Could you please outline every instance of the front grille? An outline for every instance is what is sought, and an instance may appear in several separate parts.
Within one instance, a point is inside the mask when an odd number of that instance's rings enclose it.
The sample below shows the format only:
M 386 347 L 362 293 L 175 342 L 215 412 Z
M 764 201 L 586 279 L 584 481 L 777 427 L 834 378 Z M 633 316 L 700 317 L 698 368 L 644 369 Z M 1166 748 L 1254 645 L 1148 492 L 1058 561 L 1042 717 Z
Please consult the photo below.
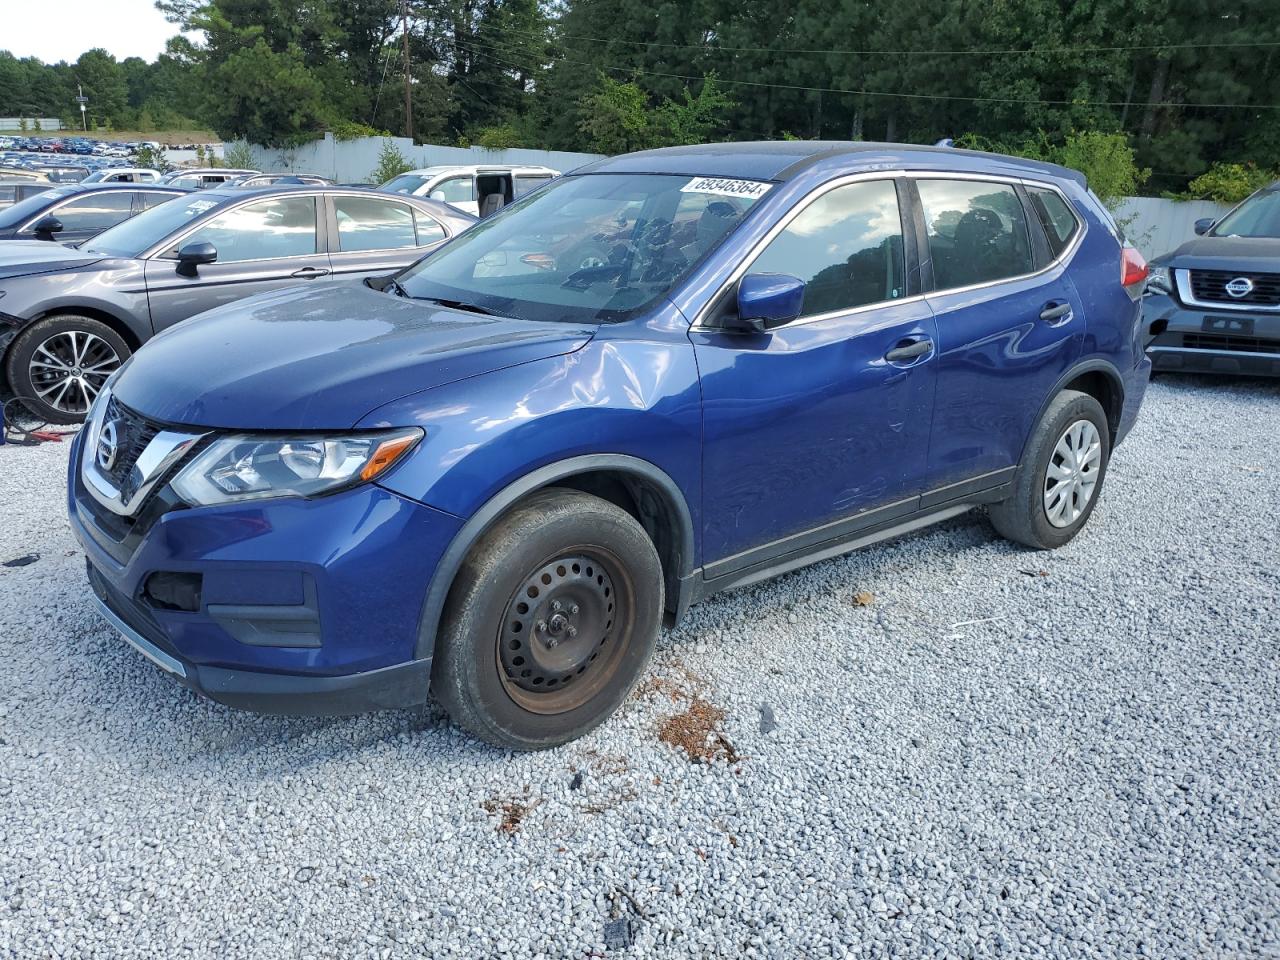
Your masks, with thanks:
M 1183 347 L 1234 352 L 1264 353 L 1280 355 L 1280 341 L 1243 336 L 1189 333 L 1183 335 Z
M 1256 273 L 1202 270 L 1189 270 L 1192 293 L 1196 300 L 1204 302 L 1233 303 L 1261 306 L 1280 306 L 1280 273 Z M 1252 283 L 1252 289 L 1243 296 L 1231 296 L 1226 287 L 1233 281 L 1242 278 Z
M 160 430 L 159 426 L 119 402 L 115 397 L 111 395 L 102 422 L 102 429 L 106 429 L 108 425 L 114 425 L 116 432 L 117 453 L 110 470 L 102 471 L 105 476 L 126 498 L 133 493 L 131 488 L 136 482 L 133 476 L 133 467 L 147 446 Z M 97 451 L 86 451 L 86 455 L 92 455 Z

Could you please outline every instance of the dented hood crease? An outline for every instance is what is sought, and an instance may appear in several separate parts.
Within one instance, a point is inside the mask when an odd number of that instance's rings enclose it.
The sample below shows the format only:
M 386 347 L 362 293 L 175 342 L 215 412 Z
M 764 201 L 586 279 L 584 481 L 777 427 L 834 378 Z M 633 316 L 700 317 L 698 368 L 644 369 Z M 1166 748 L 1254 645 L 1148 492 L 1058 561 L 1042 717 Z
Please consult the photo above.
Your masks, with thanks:
M 187 320 L 151 339 L 130 361 L 115 385 L 115 395 L 124 405 L 160 422 L 215 428 L 254 430 L 348 429 L 373 410 L 393 400 L 514 365 L 572 352 L 589 342 L 595 328 L 578 324 L 538 322 L 468 313 L 378 292 L 357 283 L 339 282 L 296 288 L 239 301 Z

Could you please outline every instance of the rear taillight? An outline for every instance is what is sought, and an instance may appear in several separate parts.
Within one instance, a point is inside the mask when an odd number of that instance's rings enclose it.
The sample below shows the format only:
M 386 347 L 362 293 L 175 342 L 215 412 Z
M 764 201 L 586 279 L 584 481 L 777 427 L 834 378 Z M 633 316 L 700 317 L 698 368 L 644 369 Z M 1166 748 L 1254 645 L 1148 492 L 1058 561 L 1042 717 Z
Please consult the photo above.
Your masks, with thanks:
M 1133 288 L 1140 284 L 1148 278 L 1149 268 L 1147 263 L 1139 251 L 1129 245 L 1122 248 L 1121 281 L 1122 285 L 1126 288 Z

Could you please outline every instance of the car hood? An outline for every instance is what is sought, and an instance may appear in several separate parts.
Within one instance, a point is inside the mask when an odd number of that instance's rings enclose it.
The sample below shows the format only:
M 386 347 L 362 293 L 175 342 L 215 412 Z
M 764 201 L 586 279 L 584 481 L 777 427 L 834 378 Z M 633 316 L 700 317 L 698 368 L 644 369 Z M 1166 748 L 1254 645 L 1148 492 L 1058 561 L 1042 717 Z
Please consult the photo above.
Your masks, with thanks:
M 1171 253 L 1156 260 L 1159 266 L 1247 272 L 1251 271 L 1280 272 L 1280 239 L 1260 238 L 1202 236 L 1186 242 Z
M 34 240 L 25 241 L 5 240 L 0 243 L 0 280 L 41 273 L 45 273 L 89 266 L 103 259 L 102 255 L 79 250 L 54 242 Z
M 113 388 L 121 403 L 147 416 L 167 423 L 251 430 L 348 429 L 377 407 L 404 396 L 506 367 L 579 350 L 595 332 L 591 326 L 484 316 L 374 291 L 360 283 L 339 282 L 291 289 L 242 300 L 194 317 L 151 339 L 128 363 Z

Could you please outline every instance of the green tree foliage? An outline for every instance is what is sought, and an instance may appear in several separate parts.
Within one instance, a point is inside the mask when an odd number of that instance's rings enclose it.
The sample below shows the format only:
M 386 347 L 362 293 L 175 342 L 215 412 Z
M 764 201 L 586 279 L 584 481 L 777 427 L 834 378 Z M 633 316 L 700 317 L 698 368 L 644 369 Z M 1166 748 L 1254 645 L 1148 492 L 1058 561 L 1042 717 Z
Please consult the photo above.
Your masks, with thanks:
M 370 182 L 380 185 L 414 168 L 393 141 L 389 137 L 384 142 L 379 154 L 379 164 L 369 175 Z
M 1058 141 L 1041 130 L 1036 136 L 1016 144 L 1003 143 L 972 133 L 955 139 L 957 146 L 1030 158 L 1058 164 L 1084 173 L 1090 187 L 1104 203 L 1112 204 L 1125 197 L 1136 195 L 1150 176 L 1151 170 L 1138 167 L 1133 149 L 1123 133 L 1107 133 L 1095 131 L 1071 131 Z
M 159 129 L 199 120 L 227 138 L 245 137 L 281 145 L 356 125 L 404 133 L 404 77 L 409 74 L 415 136 L 436 142 L 512 143 L 557 149 L 620 148 L 704 139 L 831 138 L 931 142 L 972 130 L 994 143 L 1074 145 L 1088 152 L 1067 159 L 1104 170 L 1120 159 L 1108 141 L 1081 139 L 1080 131 L 1124 138 L 1150 192 L 1179 192 L 1217 161 L 1271 168 L 1280 154 L 1280 21 L 1274 0 L 1235 0 L 1228 6 L 1206 0 L 1008 0 L 984 4 L 949 0 L 407 0 L 409 63 L 406 69 L 399 0 L 160 0 L 158 5 L 184 33 L 153 64 L 88 53 L 76 63 L 46 64 L 0 52 L 0 115 L 72 116 L 78 74 L 97 122 L 123 127 L 147 117 Z
M 173 167 L 167 160 L 163 149 L 154 150 L 149 147 L 144 147 L 135 153 L 134 161 L 139 167 L 153 169 L 163 173 L 169 172 Z
M 1238 203 L 1257 190 L 1280 179 L 1280 168 L 1266 169 L 1252 164 L 1214 163 L 1209 170 L 1191 181 L 1185 195 L 1189 199 L 1205 199 L 1227 204 Z
M 248 142 L 242 140 L 225 143 L 223 153 L 223 161 L 226 166 L 233 169 L 253 169 L 255 164 L 254 154 L 252 148 Z
M 657 106 L 651 106 L 647 96 L 635 81 L 621 82 L 601 74 L 598 88 L 583 98 L 579 129 L 587 142 L 587 149 L 603 153 L 618 153 L 663 146 L 702 142 L 709 138 L 716 129 L 724 125 L 726 112 L 734 106 L 733 101 L 718 89 L 714 76 L 706 77 L 695 97 L 686 86 L 679 100 L 667 99 Z

